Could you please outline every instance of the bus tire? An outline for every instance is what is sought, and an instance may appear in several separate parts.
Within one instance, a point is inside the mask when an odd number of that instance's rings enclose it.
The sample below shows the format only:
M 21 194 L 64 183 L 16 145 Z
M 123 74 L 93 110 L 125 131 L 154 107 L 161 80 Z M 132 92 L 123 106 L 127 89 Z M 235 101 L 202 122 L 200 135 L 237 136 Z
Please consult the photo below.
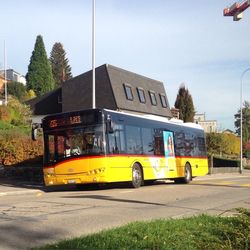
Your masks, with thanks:
M 192 174 L 191 167 L 189 163 L 186 163 L 185 166 L 185 176 L 183 178 L 179 178 L 175 179 L 175 183 L 182 184 L 187 184 L 191 182 L 192 178 Z
M 135 163 L 132 168 L 132 181 L 131 183 L 133 188 L 138 188 L 143 185 L 143 175 L 141 166 L 137 163 Z

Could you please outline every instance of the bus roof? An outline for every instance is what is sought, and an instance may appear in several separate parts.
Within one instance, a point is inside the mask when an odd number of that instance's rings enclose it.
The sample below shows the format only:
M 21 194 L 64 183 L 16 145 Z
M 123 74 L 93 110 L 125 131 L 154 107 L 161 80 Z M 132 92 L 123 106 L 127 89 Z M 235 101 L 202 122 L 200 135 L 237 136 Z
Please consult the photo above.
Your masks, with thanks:
M 149 114 L 139 114 L 131 113 L 124 111 L 118 111 L 106 109 L 97 108 L 93 110 L 99 111 L 98 110 L 102 112 L 102 110 L 108 113 L 114 113 L 118 115 L 120 114 L 128 116 L 133 117 L 150 120 L 152 121 L 156 121 L 165 123 L 170 124 L 182 126 L 187 128 L 191 128 L 195 129 L 204 130 L 199 124 L 193 123 L 185 123 L 181 120 L 177 119 L 169 119 L 165 117 Z M 55 119 L 69 115 L 77 115 L 83 113 L 81 112 L 90 111 L 94 109 L 87 109 L 85 110 L 73 111 L 69 112 L 53 114 L 47 116 L 42 119 L 42 123 L 48 120 Z
M 168 119 L 168 118 L 155 115 L 147 114 L 138 114 L 130 113 L 122 111 L 117 111 L 106 109 L 104 109 L 105 111 L 118 114 L 122 114 L 134 117 L 141 118 L 145 118 L 145 119 L 157 121 L 166 123 L 171 124 L 179 125 L 182 126 L 197 129 L 204 130 L 201 126 L 201 125 L 194 123 L 190 123 L 192 122 L 185 123 L 181 120 L 177 119 Z

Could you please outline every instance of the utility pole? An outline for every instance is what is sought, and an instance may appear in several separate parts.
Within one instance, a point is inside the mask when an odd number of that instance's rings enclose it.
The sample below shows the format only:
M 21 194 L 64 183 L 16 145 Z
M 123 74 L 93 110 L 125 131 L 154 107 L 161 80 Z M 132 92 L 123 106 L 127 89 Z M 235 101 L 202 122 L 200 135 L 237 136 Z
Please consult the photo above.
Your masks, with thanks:
M 242 175 L 243 169 L 243 110 L 242 98 L 243 86 L 243 78 L 245 74 L 249 71 L 250 71 L 250 68 L 246 68 L 242 73 L 240 79 L 240 168 L 239 173 L 241 173 Z
M 7 88 L 7 78 L 6 71 L 7 73 L 6 68 L 6 52 L 5 39 L 4 42 L 4 74 L 5 88 L 5 105 L 7 106 L 8 101 Z
M 94 109 L 96 108 L 96 104 L 95 87 L 95 0 L 92 0 L 92 108 Z

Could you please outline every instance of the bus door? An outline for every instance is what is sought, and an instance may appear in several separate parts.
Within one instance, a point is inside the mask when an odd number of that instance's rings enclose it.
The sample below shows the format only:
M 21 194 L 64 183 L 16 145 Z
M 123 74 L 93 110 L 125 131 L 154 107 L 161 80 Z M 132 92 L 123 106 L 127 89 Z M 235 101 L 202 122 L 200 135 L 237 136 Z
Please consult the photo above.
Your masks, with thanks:
M 176 161 L 175 156 L 174 139 L 174 133 L 170 131 L 163 131 L 164 150 L 164 154 L 166 159 L 166 164 L 168 172 L 169 171 L 176 171 Z

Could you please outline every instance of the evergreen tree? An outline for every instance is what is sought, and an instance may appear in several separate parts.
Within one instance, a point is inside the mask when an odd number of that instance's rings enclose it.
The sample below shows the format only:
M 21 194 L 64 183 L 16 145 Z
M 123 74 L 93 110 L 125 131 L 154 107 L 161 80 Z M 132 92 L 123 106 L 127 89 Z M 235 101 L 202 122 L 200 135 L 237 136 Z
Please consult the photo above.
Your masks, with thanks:
M 179 89 L 176 99 L 175 104 L 175 108 L 179 109 L 179 117 L 185 122 L 193 122 L 194 120 L 195 111 L 194 108 L 192 97 L 189 92 L 187 88 L 182 84 Z
M 54 89 L 54 81 L 51 68 L 46 52 L 42 36 L 38 35 L 36 39 L 35 45 L 30 59 L 30 63 L 28 67 L 28 72 L 26 76 L 27 84 L 27 88 L 28 90 L 33 89 L 37 96 L 40 96 Z
M 50 59 L 49 59 L 51 64 L 53 76 L 55 81 L 56 86 L 60 86 L 62 83 L 63 82 L 72 78 L 71 69 L 67 58 L 66 57 L 66 53 L 61 43 L 58 42 L 53 45 L 52 50 L 50 55 Z
M 243 125 L 242 136 L 243 142 L 246 142 L 250 141 L 250 102 L 245 101 L 243 104 L 242 113 L 242 127 Z M 240 110 L 238 110 L 238 111 L 235 115 L 235 122 L 236 132 L 239 136 L 240 134 Z

